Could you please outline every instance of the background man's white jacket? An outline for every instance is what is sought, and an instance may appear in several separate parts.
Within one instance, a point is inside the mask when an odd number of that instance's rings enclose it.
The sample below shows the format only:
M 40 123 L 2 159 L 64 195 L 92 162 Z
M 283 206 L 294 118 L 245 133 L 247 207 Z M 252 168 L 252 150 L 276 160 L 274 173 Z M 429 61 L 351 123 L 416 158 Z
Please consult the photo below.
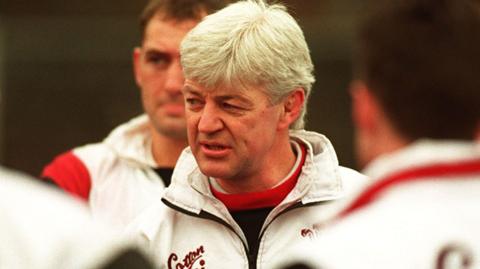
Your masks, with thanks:
M 421 140 L 401 150 L 381 156 L 367 167 L 364 173 L 373 179 L 361 189 L 358 194 L 350 197 L 353 203 L 345 203 L 347 209 L 367 193 L 371 193 L 371 187 L 382 183 L 385 187 L 375 193 L 371 202 L 355 209 L 345 216 L 339 218 L 330 228 L 321 230 L 314 241 L 297 248 L 294 254 L 285 256 L 277 268 L 282 268 L 286 263 L 301 262 L 315 268 L 344 269 L 351 268 L 388 269 L 421 268 L 435 268 L 444 269 L 465 268 L 480 269 L 480 145 L 466 142 Z M 410 176 L 402 179 L 399 175 Z M 399 179 L 395 181 L 391 177 Z

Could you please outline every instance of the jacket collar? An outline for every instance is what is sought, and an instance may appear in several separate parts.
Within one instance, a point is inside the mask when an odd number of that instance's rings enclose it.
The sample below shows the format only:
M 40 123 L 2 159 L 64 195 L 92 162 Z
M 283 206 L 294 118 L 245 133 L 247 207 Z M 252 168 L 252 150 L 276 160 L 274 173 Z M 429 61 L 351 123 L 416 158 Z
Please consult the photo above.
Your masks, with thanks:
M 434 164 L 448 163 L 453 161 L 474 159 L 480 157 L 480 144 L 476 144 L 471 142 L 454 140 L 435 140 L 423 139 L 417 141 L 406 147 L 400 150 L 380 156 L 372 162 L 364 169 L 363 173 L 375 180 L 379 179 L 402 170 Z
M 140 166 L 153 167 L 157 166 L 152 154 L 152 142 L 148 124 L 149 120 L 147 115 L 143 114 L 117 127 L 105 138 L 104 143 L 111 149 L 121 158 Z
M 361 206 L 358 205 L 366 202 L 359 202 L 359 199 L 365 199 L 366 193 L 370 193 L 372 188 L 376 188 L 380 184 L 391 181 L 392 176 L 398 177 L 398 175 L 432 166 L 456 164 L 480 159 L 480 144 L 476 144 L 471 142 L 448 140 L 439 140 L 421 139 L 402 149 L 378 157 L 367 166 L 362 172 L 373 180 L 356 190 L 349 198 L 342 202 L 338 217 L 343 217 Z
M 340 175 L 338 161 L 333 147 L 328 139 L 323 135 L 313 132 L 301 130 L 290 132 L 291 139 L 299 141 L 307 146 L 307 156 L 297 184 L 295 187 L 285 199 L 274 211 L 280 211 L 298 202 L 305 204 L 336 199 L 340 197 L 342 193 L 342 183 Z M 201 173 L 190 149 L 186 148 L 181 155 L 178 161 L 172 176 L 172 183 L 166 190 L 164 194 L 164 199 L 175 205 L 194 213 L 199 214 L 201 210 L 205 210 L 211 213 L 216 212 L 226 212 L 225 206 L 213 196 L 210 190 L 207 177 Z

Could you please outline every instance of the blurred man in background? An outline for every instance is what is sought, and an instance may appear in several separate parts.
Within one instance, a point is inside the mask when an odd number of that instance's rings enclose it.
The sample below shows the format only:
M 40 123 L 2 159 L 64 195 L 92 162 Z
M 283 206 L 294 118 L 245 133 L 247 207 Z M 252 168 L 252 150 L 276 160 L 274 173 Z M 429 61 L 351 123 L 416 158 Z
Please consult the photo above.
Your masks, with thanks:
M 55 158 L 43 171 L 42 176 L 45 180 L 50 181 L 66 191 L 87 201 L 93 216 L 105 219 L 116 225 L 124 226 L 153 200 L 158 199 L 165 188 L 169 183 L 173 168 L 182 150 L 187 146 L 186 129 L 183 100 L 181 90 L 184 80 L 180 63 L 179 45 L 184 36 L 206 15 L 225 6 L 228 1 L 224 0 L 153 0 L 148 3 L 140 17 L 142 40 L 141 46 L 134 49 L 133 58 L 135 79 L 140 89 L 145 115 L 140 116 L 114 129 L 104 141 L 76 148 Z
M 332 224 L 331 228 L 320 231 L 315 242 L 298 249 L 296 261 L 304 263 L 287 268 L 322 268 L 326 269 L 355 268 L 480 268 L 480 145 L 474 141 L 479 138 L 480 120 L 480 2 L 473 0 L 407 0 L 403 1 L 388 1 L 385 6 L 367 19 L 360 29 L 355 64 L 356 80 L 352 83 L 353 115 L 356 128 L 358 159 L 368 165 L 364 172 L 375 180 L 352 199 Z
M 189 148 L 185 149 L 176 165 L 171 185 L 166 189 L 161 202 L 146 211 L 133 226 L 133 232 L 142 234 L 158 263 L 166 268 L 270 268 L 273 262 L 281 257 L 287 246 L 309 238 L 314 223 L 321 221 L 334 208 L 335 202 L 346 195 L 364 177 L 352 170 L 339 165 L 333 146 L 324 135 L 303 130 L 307 101 L 314 81 L 312 60 L 302 30 L 283 5 L 251 0 L 237 2 L 205 18 L 185 38 L 181 46 L 181 61 L 186 79 L 183 88 L 185 103 Z

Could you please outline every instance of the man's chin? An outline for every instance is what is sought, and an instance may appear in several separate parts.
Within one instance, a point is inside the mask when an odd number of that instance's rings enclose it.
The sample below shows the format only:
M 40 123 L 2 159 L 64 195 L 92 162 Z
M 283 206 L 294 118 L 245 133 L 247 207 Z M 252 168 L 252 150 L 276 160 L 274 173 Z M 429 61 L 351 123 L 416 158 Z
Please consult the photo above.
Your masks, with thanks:
M 164 136 L 173 138 L 178 139 L 187 139 L 187 132 L 186 128 L 182 123 L 182 127 L 177 124 L 160 124 L 162 125 L 157 125 L 155 126 L 155 130 L 160 134 Z
M 225 169 L 221 169 L 218 167 L 205 165 L 201 165 L 199 164 L 200 171 L 205 175 L 209 177 L 216 178 L 221 178 L 223 179 L 228 178 L 230 177 L 230 173 L 226 171 L 223 170 Z

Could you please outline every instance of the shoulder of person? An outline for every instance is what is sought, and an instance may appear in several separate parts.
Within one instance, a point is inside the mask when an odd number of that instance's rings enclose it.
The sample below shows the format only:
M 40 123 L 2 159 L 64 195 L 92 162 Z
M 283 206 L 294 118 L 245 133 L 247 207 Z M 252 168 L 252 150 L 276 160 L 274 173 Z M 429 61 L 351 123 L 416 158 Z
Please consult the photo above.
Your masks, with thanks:
M 339 171 L 342 182 L 345 188 L 349 190 L 349 192 L 352 192 L 359 189 L 370 182 L 370 178 L 363 174 L 353 169 L 341 166 L 339 166 Z

